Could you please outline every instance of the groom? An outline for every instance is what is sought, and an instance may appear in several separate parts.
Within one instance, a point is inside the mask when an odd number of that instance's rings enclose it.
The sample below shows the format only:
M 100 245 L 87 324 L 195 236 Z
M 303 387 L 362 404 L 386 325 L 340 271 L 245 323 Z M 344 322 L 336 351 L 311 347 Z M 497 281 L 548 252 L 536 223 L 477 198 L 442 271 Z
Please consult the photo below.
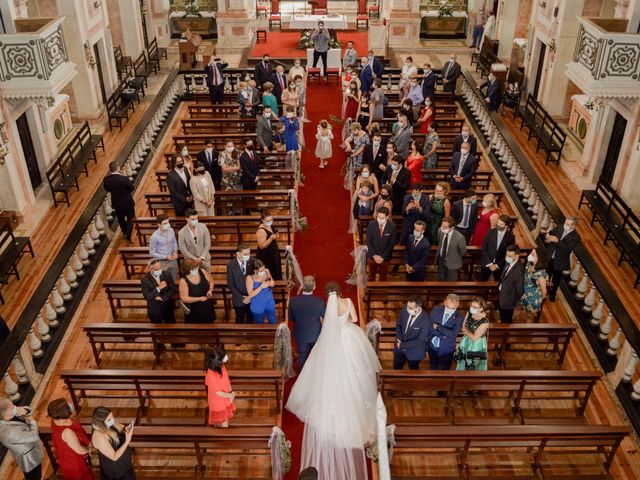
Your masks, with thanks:
M 303 279 L 303 294 L 295 297 L 290 300 L 288 310 L 288 318 L 293 324 L 293 335 L 297 345 L 299 370 L 302 370 L 303 366 L 320 333 L 324 313 L 326 308 L 323 300 L 312 294 L 316 286 L 316 279 L 312 276 L 305 276 Z
M 402 310 L 396 324 L 396 337 L 394 347 L 393 369 L 402 370 L 407 362 L 410 370 L 418 370 L 420 361 L 424 359 L 426 355 L 426 340 L 429 330 L 429 316 L 422 308 L 423 299 L 418 296 L 412 296 L 408 298 L 406 309 Z

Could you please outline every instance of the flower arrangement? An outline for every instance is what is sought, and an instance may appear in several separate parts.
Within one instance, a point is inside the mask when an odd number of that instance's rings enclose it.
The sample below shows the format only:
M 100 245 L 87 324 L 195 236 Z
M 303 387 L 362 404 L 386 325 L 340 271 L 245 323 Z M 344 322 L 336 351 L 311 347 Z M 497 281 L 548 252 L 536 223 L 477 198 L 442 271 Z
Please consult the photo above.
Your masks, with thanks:
M 185 7 L 185 13 L 184 17 L 191 16 L 203 17 L 201 16 L 200 9 L 197 0 L 193 0 L 192 2 L 186 4 Z
M 584 107 L 585 109 L 590 111 L 594 109 L 595 105 L 593 98 L 589 98 L 584 104 Z
M 301 30 L 301 36 L 297 49 L 304 49 L 313 48 L 313 41 L 311 38 L 312 30 Z M 329 43 L 329 48 L 341 48 L 342 46 L 340 42 L 336 39 L 332 37 Z
M 289 472 L 291 465 L 291 455 L 290 448 L 291 444 L 283 434 L 279 439 L 280 445 L 280 458 L 282 471 L 285 473 Z
M 446 17 L 451 17 L 453 14 L 453 5 L 448 1 L 441 1 L 441 2 L 438 9 L 438 16 L 439 18 Z

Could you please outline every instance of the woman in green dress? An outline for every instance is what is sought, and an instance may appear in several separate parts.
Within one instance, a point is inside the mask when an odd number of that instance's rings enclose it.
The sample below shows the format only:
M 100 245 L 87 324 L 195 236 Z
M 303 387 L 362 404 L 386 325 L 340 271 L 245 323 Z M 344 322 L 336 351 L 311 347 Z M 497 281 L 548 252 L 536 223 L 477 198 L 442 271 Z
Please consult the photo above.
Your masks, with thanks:
M 457 363 L 456 370 L 487 370 L 488 362 L 487 363 L 488 353 L 487 336 L 488 332 L 489 322 L 486 311 L 486 302 L 480 297 L 474 297 L 471 302 L 471 306 L 463 323 L 462 330 L 463 337 L 458 346 L 456 353 L 456 357 Z
M 450 189 L 449 184 L 441 182 L 436 185 L 434 193 L 429 196 L 430 208 L 430 214 L 427 221 L 429 242 L 433 246 L 438 244 L 438 237 L 437 233 L 445 216 L 450 216 L 451 212 L 451 203 L 448 198 L 448 194 Z
M 271 106 L 273 114 L 273 118 L 279 118 L 277 99 L 272 93 L 274 87 L 273 83 L 269 82 L 265 82 L 263 86 L 263 90 L 262 101 L 263 106 Z
M 423 169 L 433 169 L 437 168 L 437 155 L 436 151 L 438 147 L 440 140 L 439 136 L 436 130 L 437 127 L 436 122 L 431 122 L 428 128 L 428 132 L 425 138 L 425 142 L 423 152 L 424 157 L 423 164 Z
M 521 301 L 521 305 L 524 311 L 535 316 L 535 320 L 538 321 L 540 312 L 541 312 L 543 303 L 547 295 L 547 284 L 549 277 L 546 271 L 548 260 L 546 252 L 544 249 L 534 248 L 527 258 L 527 264 L 525 272 L 524 285 L 524 292 Z

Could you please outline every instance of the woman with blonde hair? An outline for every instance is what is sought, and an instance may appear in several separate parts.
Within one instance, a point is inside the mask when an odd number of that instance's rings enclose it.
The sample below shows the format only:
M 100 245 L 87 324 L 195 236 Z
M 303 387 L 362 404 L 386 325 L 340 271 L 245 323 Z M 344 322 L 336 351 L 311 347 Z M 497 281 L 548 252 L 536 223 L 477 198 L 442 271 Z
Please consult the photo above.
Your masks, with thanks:
M 495 196 L 492 194 L 487 194 L 483 196 L 482 205 L 482 209 L 479 210 L 478 215 L 478 221 L 469 245 L 482 247 L 484 240 L 490 229 L 496 228 L 500 213 Z
M 431 245 L 438 245 L 438 230 L 445 216 L 450 216 L 451 210 L 451 203 L 448 197 L 450 190 L 449 184 L 445 182 L 440 182 L 436 185 L 434 193 L 429 196 L 430 206 L 430 215 L 427 222 L 429 240 Z
M 92 422 L 93 431 L 91 441 L 98 453 L 101 480 L 135 480 L 136 476 L 131 456 L 131 450 L 129 446 L 132 439 L 134 427 L 133 421 L 125 426 L 117 422 L 111 410 L 103 406 L 99 406 L 93 411 Z

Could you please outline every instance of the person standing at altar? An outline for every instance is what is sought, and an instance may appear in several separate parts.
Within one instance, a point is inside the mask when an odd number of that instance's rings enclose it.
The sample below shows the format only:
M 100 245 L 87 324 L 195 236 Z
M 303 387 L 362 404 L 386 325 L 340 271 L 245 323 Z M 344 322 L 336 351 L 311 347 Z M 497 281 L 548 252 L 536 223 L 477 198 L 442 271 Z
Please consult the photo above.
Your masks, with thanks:
M 261 89 L 266 82 L 270 82 L 273 76 L 273 69 L 270 60 L 269 54 L 264 54 L 262 62 L 257 63 L 254 70 L 254 78 L 257 83 L 258 88 Z
M 276 99 L 279 104 L 281 103 L 281 98 L 282 94 L 286 89 L 288 85 L 288 81 L 284 72 L 284 67 L 280 65 L 276 67 L 276 71 L 273 75 L 271 81 L 274 86 L 272 94 L 276 97 Z
M 347 48 L 344 53 L 342 64 L 344 70 L 347 70 L 347 67 L 355 68 L 357 65 L 357 52 L 354 47 L 354 41 L 348 41 Z
M 214 57 L 212 56 L 208 64 L 205 68 L 205 72 L 207 76 L 207 86 L 209 90 L 212 104 L 216 104 L 223 103 L 224 97 L 224 91 L 225 79 L 223 71 L 227 66 L 228 64 L 224 62 L 218 57 Z
M 311 37 L 314 46 L 313 57 L 313 68 L 316 68 L 319 57 L 322 58 L 323 64 L 323 73 L 326 82 L 327 76 L 327 70 L 328 66 L 327 61 L 327 55 L 331 38 L 328 30 L 324 28 L 324 22 L 320 21 L 317 28 L 312 32 Z

